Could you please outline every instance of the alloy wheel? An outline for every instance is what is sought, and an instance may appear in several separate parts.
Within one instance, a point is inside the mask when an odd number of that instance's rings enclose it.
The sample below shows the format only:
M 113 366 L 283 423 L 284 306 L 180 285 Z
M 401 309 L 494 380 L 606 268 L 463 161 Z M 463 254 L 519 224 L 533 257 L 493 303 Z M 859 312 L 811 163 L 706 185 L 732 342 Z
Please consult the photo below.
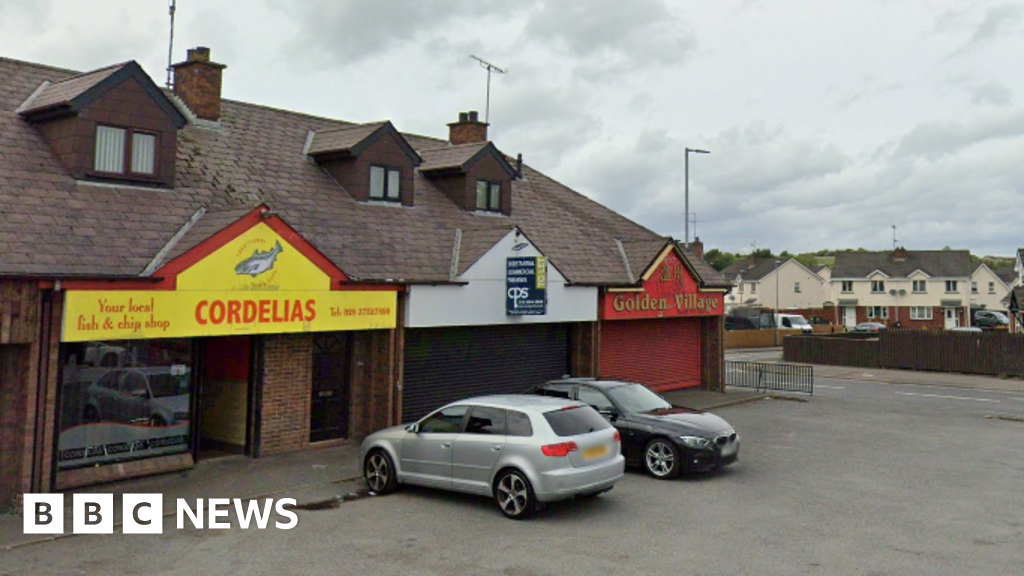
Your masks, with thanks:
M 366 480 L 371 490 L 378 492 L 382 492 L 387 485 L 390 475 L 389 465 L 385 456 L 381 453 L 374 453 L 368 460 L 366 467 Z
M 521 515 L 525 509 L 526 510 L 529 498 L 528 488 L 525 482 L 519 475 L 510 473 L 501 478 L 497 489 L 498 495 L 498 503 L 504 513 L 513 517 Z
M 650 444 L 646 451 L 645 458 L 646 466 L 652 475 L 661 478 L 669 476 L 673 470 L 675 465 L 675 459 L 674 450 L 665 441 L 657 441 Z

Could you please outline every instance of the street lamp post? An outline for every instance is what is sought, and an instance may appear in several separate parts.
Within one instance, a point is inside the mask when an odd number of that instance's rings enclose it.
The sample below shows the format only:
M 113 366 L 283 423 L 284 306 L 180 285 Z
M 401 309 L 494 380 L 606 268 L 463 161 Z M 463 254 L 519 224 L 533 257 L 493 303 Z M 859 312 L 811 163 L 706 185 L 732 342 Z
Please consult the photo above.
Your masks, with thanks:
M 685 158 L 684 162 L 685 170 L 685 182 L 684 186 L 685 190 L 685 219 L 684 247 L 688 249 L 690 245 L 689 240 L 689 224 L 690 220 L 689 215 L 689 196 L 688 159 L 690 153 L 705 154 L 710 154 L 710 152 L 706 150 L 685 148 Z

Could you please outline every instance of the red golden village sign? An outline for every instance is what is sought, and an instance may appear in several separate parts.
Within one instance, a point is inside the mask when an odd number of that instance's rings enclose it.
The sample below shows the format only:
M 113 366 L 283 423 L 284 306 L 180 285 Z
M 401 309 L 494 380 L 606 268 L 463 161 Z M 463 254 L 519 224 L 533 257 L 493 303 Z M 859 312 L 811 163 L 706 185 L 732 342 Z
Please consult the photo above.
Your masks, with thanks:
M 661 260 L 652 273 L 644 282 L 641 291 L 610 291 L 603 295 L 601 310 L 603 319 L 608 320 L 708 316 L 723 315 L 724 294 L 715 292 L 700 292 L 697 282 L 690 273 L 674 250 L 670 250 Z

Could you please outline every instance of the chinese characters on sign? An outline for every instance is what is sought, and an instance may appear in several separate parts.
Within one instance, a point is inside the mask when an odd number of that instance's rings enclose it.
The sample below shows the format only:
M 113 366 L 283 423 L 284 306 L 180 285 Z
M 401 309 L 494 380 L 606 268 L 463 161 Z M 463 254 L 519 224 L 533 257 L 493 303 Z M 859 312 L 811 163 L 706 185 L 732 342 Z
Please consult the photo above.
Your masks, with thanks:
M 609 320 L 626 319 L 723 315 L 723 293 L 700 292 L 697 282 L 686 269 L 683 262 L 672 252 L 664 260 L 645 283 L 641 291 L 628 291 L 610 292 L 604 296 L 602 307 L 602 317 Z
M 546 258 L 541 256 L 511 257 L 507 259 L 506 276 L 506 314 L 515 316 L 540 315 L 546 314 Z

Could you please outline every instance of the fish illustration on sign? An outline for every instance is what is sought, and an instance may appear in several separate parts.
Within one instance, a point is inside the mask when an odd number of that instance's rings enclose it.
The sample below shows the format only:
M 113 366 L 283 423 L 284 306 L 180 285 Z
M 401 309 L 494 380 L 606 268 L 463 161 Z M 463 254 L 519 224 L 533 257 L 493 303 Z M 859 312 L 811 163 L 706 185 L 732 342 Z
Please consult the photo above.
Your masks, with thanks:
M 255 277 L 273 268 L 278 255 L 284 250 L 278 240 L 272 249 L 262 252 L 257 249 L 255 249 L 252 256 L 238 263 L 235 269 L 237 275 L 248 275 Z

